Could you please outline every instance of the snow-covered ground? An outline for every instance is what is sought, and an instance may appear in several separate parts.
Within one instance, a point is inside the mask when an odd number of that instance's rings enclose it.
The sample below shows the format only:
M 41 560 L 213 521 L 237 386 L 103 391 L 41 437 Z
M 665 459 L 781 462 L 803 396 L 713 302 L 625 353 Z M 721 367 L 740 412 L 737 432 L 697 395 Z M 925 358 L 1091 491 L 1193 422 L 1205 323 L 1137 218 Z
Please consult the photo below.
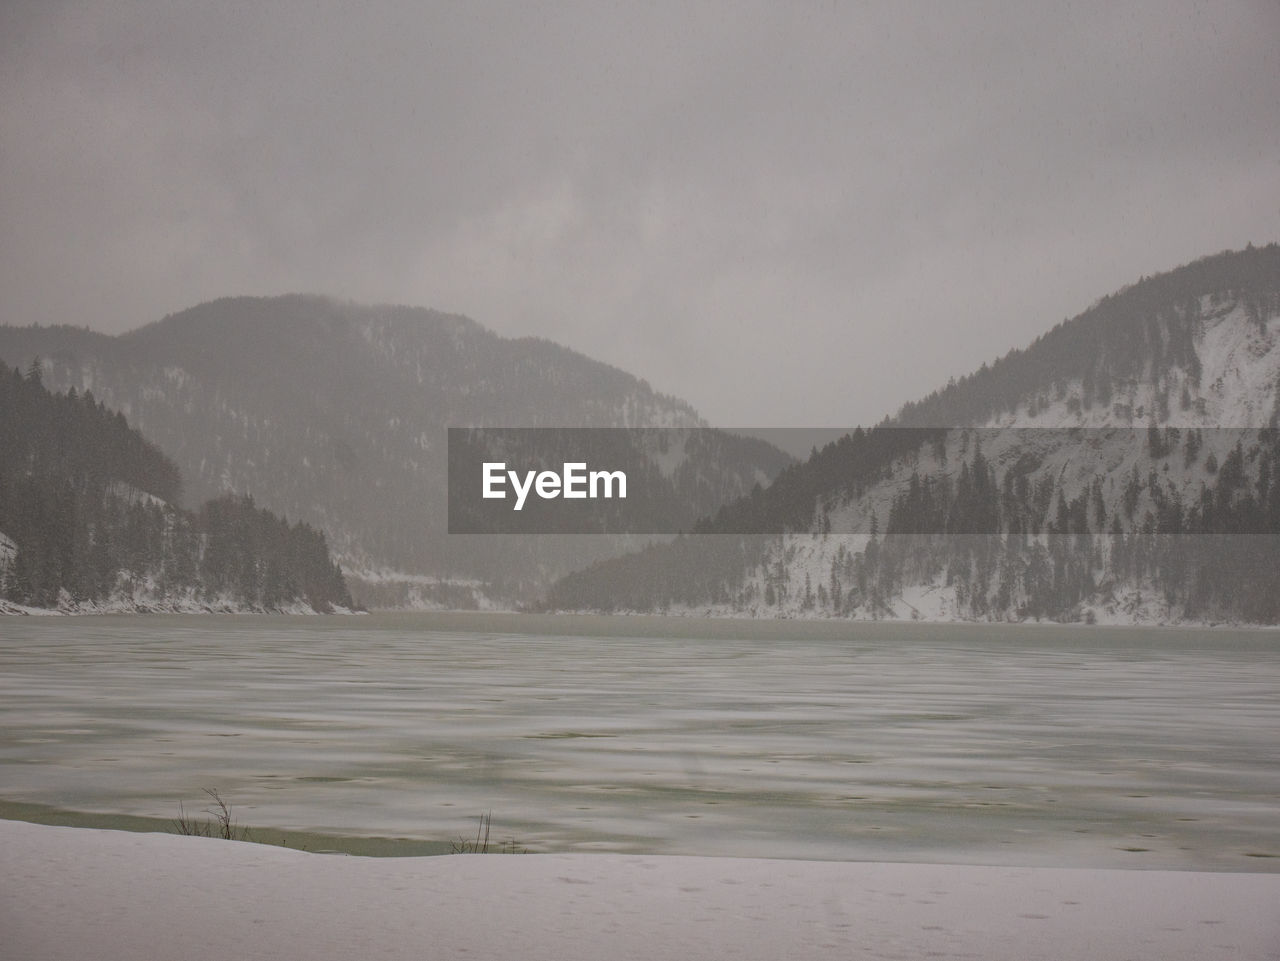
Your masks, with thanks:
M 4 869 L 0 887 L 0 957 L 25 960 L 182 958 L 186 961 L 471 958 L 489 961 L 549 959 L 824 959 L 960 957 L 1015 961 L 1230 958 L 1245 961 L 1280 958 L 1280 875 L 606 855 L 465 856 L 379 859 L 310 854 L 250 843 L 0 822 Z
M 417 574 L 340 557 L 339 562 L 348 586 L 358 603 L 374 608 L 386 608 L 411 611 L 476 610 L 491 611 L 513 610 L 513 606 L 487 594 L 485 582 L 472 578 Z
M 297 600 L 266 611 L 243 604 L 228 596 L 203 601 L 190 594 L 167 597 L 129 597 L 116 595 L 104 601 L 74 601 L 63 590 L 57 608 L 42 608 L 23 605 L 0 598 L 0 615 L 58 616 L 63 615 L 138 614 L 221 614 L 262 613 L 319 616 L 319 612 L 305 601 Z M 330 614 L 353 614 L 361 613 L 335 604 Z

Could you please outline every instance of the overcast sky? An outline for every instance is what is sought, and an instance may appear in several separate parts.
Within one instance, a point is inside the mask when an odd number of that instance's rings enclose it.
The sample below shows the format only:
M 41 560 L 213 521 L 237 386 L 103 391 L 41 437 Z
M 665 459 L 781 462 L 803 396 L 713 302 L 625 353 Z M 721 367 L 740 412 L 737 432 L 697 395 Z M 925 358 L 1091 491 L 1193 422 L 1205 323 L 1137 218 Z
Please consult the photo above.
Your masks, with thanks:
M 1280 240 L 1280 4 L 1276 0 L 1065 3 L 486 3 L 216 3 L 2 0 L 0 17 L 0 323 L 71 323 L 117 333 L 217 296 L 309 291 L 365 302 L 398 302 L 461 312 L 506 335 L 540 334 L 616 365 L 692 402 L 715 425 L 847 425 L 867 423 L 1038 334 L 1117 287 L 1211 252 Z

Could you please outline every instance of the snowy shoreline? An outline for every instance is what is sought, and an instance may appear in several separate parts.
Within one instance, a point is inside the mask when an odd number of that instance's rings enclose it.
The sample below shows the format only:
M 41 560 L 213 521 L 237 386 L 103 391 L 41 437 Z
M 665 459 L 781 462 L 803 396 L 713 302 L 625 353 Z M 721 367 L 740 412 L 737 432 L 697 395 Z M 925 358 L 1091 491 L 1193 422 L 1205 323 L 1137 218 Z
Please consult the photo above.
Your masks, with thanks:
M 618 959 L 980 957 L 987 961 L 1232 958 L 1251 961 L 1280 958 L 1280 875 L 584 854 L 370 858 L 311 854 L 250 843 L 0 821 L 0 849 L 6 853 L 0 907 L 6 957 L 29 959 L 181 957 L 192 961 L 265 958 L 347 959 L 351 958 Z
M 1067 628 L 1085 631 L 1093 629 L 1120 630 L 1137 629 L 1236 631 L 1280 631 L 1280 624 L 1222 620 L 1203 621 L 1182 619 L 1118 620 L 1113 622 L 1059 621 L 1046 618 L 1017 620 L 967 618 L 956 616 L 941 618 L 835 616 L 785 614 L 767 615 L 724 608 L 674 608 L 661 612 L 626 610 L 604 612 L 584 610 L 556 610 L 532 612 L 451 610 L 437 611 L 389 610 L 381 613 L 438 613 L 462 615 L 504 613 L 533 617 L 596 617 L 646 619 L 671 619 L 690 622 L 705 621 L 763 624 L 769 623 L 850 625 L 862 627 L 880 624 L 892 625 L 1015 628 Z
M 879 624 L 898 625 L 1015 628 L 1129 629 L 1147 629 L 1274 632 L 1280 630 L 1280 625 L 1228 620 L 1201 621 L 1177 619 L 1170 620 L 1158 619 L 1087 623 L 1083 621 L 973 619 L 955 616 L 944 618 L 881 617 L 839 617 L 787 614 L 766 616 L 738 610 L 680 608 L 658 613 L 645 611 L 623 610 L 609 612 L 562 610 L 525 612 L 512 608 L 490 608 L 482 609 L 434 607 L 377 608 L 366 610 L 334 606 L 330 612 L 318 611 L 304 603 L 270 610 L 215 603 L 127 603 L 88 604 L 56 609 L 29 607 L 0 599 L 0 616 L 71 617 L 118 615 L 174 614 L 192 616 L 241 614 L 292 616 L 365 615 L 439 615 L 465 617 L 508 616 L 515 618 L 606 618 L 675 620 L 685 622 L 803 623 L 860 626 Z
M 273 609 L 256 608 L 223 601 L 200 602 L 196 600 L 79 602 L 56 608 L 31 607 L 0 599 L 0 615 L 49 617 L 145 614 L 221 615 L 228 614 L 270 614 L 304 616 L 345 615 L 364 614 L 368 612 L 335 605 L 329 612 L 319 611 L 303 601 Z

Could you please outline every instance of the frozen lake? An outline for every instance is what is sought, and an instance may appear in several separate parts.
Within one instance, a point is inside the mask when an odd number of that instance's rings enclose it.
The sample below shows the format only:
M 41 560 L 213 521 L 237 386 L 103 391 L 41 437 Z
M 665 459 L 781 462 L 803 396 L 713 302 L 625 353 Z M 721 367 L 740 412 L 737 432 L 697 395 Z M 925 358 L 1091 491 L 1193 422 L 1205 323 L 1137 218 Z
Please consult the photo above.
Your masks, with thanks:
M 494 840 L 513 836 L 527 849 L 1044 865 L 1280 871 L 1280 632 L 722 621 L 496 615 L 377 615 L 357 618 L 202 617 L 1 618 L 0 623 L 0 814 L 79 812 L 162 820 L 204 808 L 203 787 L 216 787 L 260 840 L 295 831 L 319 847 L 343 847 L 340 838 L 380 836 L 443 842 L 474 833 L 477 815 L 492 810 Z

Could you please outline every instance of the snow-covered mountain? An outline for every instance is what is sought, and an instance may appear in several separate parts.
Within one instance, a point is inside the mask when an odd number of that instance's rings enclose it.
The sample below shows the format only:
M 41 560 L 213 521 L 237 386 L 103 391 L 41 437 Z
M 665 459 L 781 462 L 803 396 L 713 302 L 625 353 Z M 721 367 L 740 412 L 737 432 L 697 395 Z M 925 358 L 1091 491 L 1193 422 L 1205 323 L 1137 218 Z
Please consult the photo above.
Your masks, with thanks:
M 552 588 L 548 605 L 558 608 L 651 609 L 781 616 L 1094 620 L 1117 622 L 1226 619 L 1275 620 L 1279 614 L 1275 569 L 1280 567 L 1280 443 L 1280 248 L 1274 245 L 1211 257 L 1120 291 L 1021 349 L 925 398 L 872 430 L 844 438 L 781 476 L 771 490 L 728 507 L 704 529 L 712 534 L 577 573 Z
M 531 427 L 550 426 L 704 426 L 689 404 L 653 391 L 645 381 L 545 340 L 504 338 L 464 317 L 408 307 L 365 307 L 307 295 L 267 298 L 227 298 L 198 306 L 115 338 L 77 328 L 0 327 L 0 358 L 24 370 L 38 357 L 47 386 L 86 391 L 121 412 L 182 469 L 188 503 L 230 492 L 251 492 L 264 507 L 324 530 L 358 601 L 377 606 L 428 604 L 462 606 L 523 597 L 585 560 L 619 552 L 619 542 L 603 538 L 511 538 L 446 536 L 446 427 L 455 426 Z M 718 504 L 738 496 L 790 463 L 790 458 L 762 443 L 742 441 L 738 462 L 707 460 L 697 471 Z M 673 479 L 669 495 L 675 503 L 688 496 Z

